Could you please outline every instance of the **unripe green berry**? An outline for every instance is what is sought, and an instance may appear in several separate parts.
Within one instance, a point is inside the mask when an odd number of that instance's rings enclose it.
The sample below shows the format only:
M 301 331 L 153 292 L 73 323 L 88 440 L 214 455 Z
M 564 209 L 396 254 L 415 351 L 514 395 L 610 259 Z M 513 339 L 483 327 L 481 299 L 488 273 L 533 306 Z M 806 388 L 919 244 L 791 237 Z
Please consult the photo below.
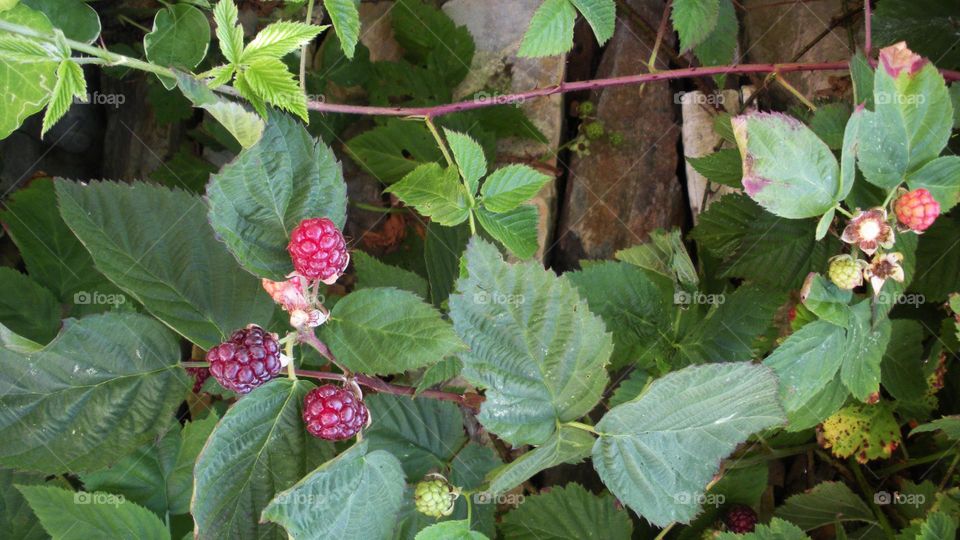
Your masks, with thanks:
M 454 509 L 454 503 L 459 493 L 440 476 L 429 480 L 422 481 L 416 485 L 414 495 L 416 509 L 422 514 L 439 519 L 439 518 L 451 515 Z
M 616 147 L 622 144 L 624 140 L 622 133 L 618 132 L 611 132 L 609 135 L 609 140 L 610 144 Z
M 598 139 L 604 135 L 605 131 L 604 126 L 602 122 L 597 121 L 592 123 L 586 124 L 584 129 L 586 136 L 590 139 L 594 140 Z
M 595 109 L 595 105 L 589 101 L 585 101 L 580 104 L 578 110 L 579 114 L 581 117 L 589 115 L 593 113 Z
M 847 290 L 860 286 L 863 282 L 863 270 L 864 266 L 863 262 L 855 259 L 849 255 L 839 255 L 831 259 L 828 272 L 829 278 L 837 287 Z

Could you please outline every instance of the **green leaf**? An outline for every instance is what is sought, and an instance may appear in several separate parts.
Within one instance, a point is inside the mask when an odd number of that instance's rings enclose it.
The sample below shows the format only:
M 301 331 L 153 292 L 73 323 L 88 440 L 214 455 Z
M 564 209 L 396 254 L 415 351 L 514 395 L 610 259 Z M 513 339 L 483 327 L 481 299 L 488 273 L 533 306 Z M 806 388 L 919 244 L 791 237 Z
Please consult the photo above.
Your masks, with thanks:
M 960 440 L 960 416 L 945 416 L 936 420 L 919 426 L 915 428 L 910 432 L 910 436 L 920 433 L 926 433 L 938 431 L 942 431 L 950 440 Z
M 827 321 L 844 328 L 849 328 L 851 324 L 852 310 L 848 307 L 853 295 L 852 291 L 841 289 L 820 274 L 810 274 L 801 290 L 801 302 L 820 319 Z
M 591 313 L 570 282 L 534 262 L 507 264 L 494 246 L 475 237 L 466 249 L 465 274 L 457 283 L 458 293 L 449 297 L 450 313 L 456 330 L 470 349 L 460 355 L 465 365 L 463 375 L 473 384 L 486 389 L 486 397 L 478 418 L 485 427 L 513 445 L 544 443 L 556 429 L 556 423 L 576 420 L 591 410 L 599 400 L 607 381 L 605 367 L 613 348 L 612 338 L 605 330 L 602 320 Z
M 48 538 L 36 516 L 19 490 L 14 486 L 43 485 L 45 480 L 45 475 L 15 471 L 6 469 L 0 469 L 0 526 L 9 540 L 41 540 Z
M 864 105 L 868 109 L 873 110 L 875 105 L 873 100 L 874 88 L 874 71 L 862 51 L 858 50 L 856 54 L 850 59 L 850 69 L 854 95 L 854 106 Z
M 739 194 L 728 194 L 711 204 L 708 209 L 699 216 L 699 222 L 690 233 L 690 238 L 696 240 L 700 248 L 705 250 L 715 257 L 723 258 L 733 254 L 749 231 L 755 220 L 764 213 L 760 207 L 747 196 Z
M 352 448 L 315 470 L 292 487 L 278 494 L 263 511 L 262 519 L 281 524 L 292 538 L 304 538 L 359 540 L 388 538 L 393 528 L 395 516 L 401 505 L 404 491 L 404 476 L 399 461 L 387 452 L 376 450 L 368 452 L 366 443 L 359 443 Z
M 776 509 L 775 515 L 779 518 L 789 521 L 806 531 L 810 531 L 839 521 L 843 522 L 858 521 L 877 524 L 875 516 L 865 502 L 847 486 L 841 482 L 822 482 L 809 491 L 789 497 L 782 506 Z
M 529 451 L 513 461 L 496 469 L 489 474 L 489 484 L 486 495 L 498 495 L 506 492 L 522 484 L 540 472 L 565 463 L 576 464 L 590 456 L 595 437 L 580 429 L 561 425 L 549 438 L 543 445 Z
M 924 336 L 923 328 L 919 322 L 910 320 L 893 320 L 889 345 L 885 352 L 881 365 L 882 383 L 884 388 L 899 402 L 921 402 L 926 396 L 928 389 L 926 378 L 922 370 L 923 360 L 923 349 L 922 344 Z
M 849 388 L 854 397 L 861 401 L 867 402 L 874 393 L 878 392 L 881 376 L 881 363 L 891 335 L 891 321 L 885 317 L 874 324 L 870 300 L 863 300 L 851 310 L 852 315 L 846 341 L 846 346 L 842 357 L 841 378 L 845 386 Z
M 433 364 L 463 347 L 450 325 L 442 319 L 439 312 L 412 293 L 392 288 L 374 288 L 355 291 L 338 302 L 331 312 L 329 322 L 322 327 L 321 337 L 341 363 L 350 370 L 361 373 L 383 375 L 399 373 Z
M 461 83 L 469 72 L 476 47 L 473 39 L 466 26 L 458 26 L 444 11 L 422 0 L 398 0 L 391 12 L 392 25 L 396 39 L 404 51 L 404 58 L 417 67 L 423 68 L 420 75 L 401 64 L 397 64 L 417 78 L 425 76 L 436 80 L 445 92 Z
M 44 108 L 49 100 L 54 88 L 55 75 L 58 65 L 57 61 L 23 63 L 9 59 L 0 54 L 0 92 L 4 97 L 0 102 L 0 139 L 5 139 L 22 124 L 25 119 Z M 0 21 L 27 27 L 43 35 L 52 35 L 54 28 L 43 13 L 35 11 L 23 4 L 19 4 L 10 9 L 0 12 Z
M 170 188 L 179 187 L 195 193 L 203 193 L 206 188 L 212 174 L 216 173 L 218 168 L 183 145 L 171 158 L 156 169 L 150 175 L 150 180 Z
M 503 518 L 500 528 L 505 537 L 514 540 L 538 540 L 548 538 L 558 540 L 578 540 L 588 538 L 595 538 L 599 535 L 608 540 L 630 540 L 634 526 L 627 511 L 617 508 L 615 498 L 609 494 L 594 495 L 579 484 L 571 483 L 564 486 L 554 487 L 547 493 L 526 498 L 523 504 L 508 512 Z
M 207 192 L 209 206 L 208 219 L 214 230 L 241 264 L 252 274 L 280 281 L 293 269 L 286 246 L 292 230 L 305 218 L 324 217 L 331 219 L 337 227 L 343 228 L 346 218 L 346 189 L 341 166 L 331 149 L 310 135 L 301 123 L 286 115 L 272 114 L 262 138 L 253 146 L 240 152 L 236 159 L 212 176 Z
M 932 160 L 923 165 L 920 169 L 907 175 L 907 183 L 911 189 L 926 188 L 940 205 L 941 214 L 946 214 L 960 201 L 960 156 L 944 156 Z
M 361 251 L 354 251 L 351 256 L 357 276 L 356 289 L 384 287 L 391 287 L 412 292 L 422 298 L 429 298 L 429 287 L 427 281 L 417 273 L 394 266 L 388 265 Z
M 958 526 L 956 518 L 940 511 L 930 513 L 920 528 L 920 533 L 916 536 L 917 540 L 948 540 L 956 537 Z
M 214 8 L 213 13 L 216 26 L 216 35 L 218 39 L 221 52 L 230 64 L 235 64 L 239 62 L 244 47 L 243 38 L 243 30 L 238 21 L 238 10 L 233 0 L 220 0 Z
M 0 348 L 0 464 L 52 474 L 89 471 L 111 464 L 160 433 L 174 413 L 190 383 L 186 373 L 179 367 L 180 351 L 175 338 L 157 322 L 143 315 L 111 313 L 69 322 L 59 337 L 41 350 L 29 354 Z
M 924 56 L 935 59 L 938 66 L 954 70 L 960 66 L 960 49 L 956 48 L 957 30 L 950 22 L 960 16 L 960 6 L 953 3 L 936 0 L 885 0 L 878 4 L 874 13 L 874 44 L 883 46 L 906 41 L 912 49 Z
M 868 182 L 888 190 L 898 185 L 907 173 L 916 170 L 924 164 L 938 156 L 947 143 L 953 124 L 953 109 L 944 79 L 932 64 L 927 63 L 922 69 L 911 75 L 905 69 L 896 79 L 884 68 L 876 70 L 874 85 L 875 113 L 865 112 L 863 140 L 858 151 L 860 168 Z
M 632 400 L 638 397 L 651 381 L 651 377 L 647 372 L 637 369 L 630 372 L 629 376 L 618 385 L 609 399 L 608 404 L 611 408 Z
M 604 483 L 618 499 L 650 522 L 662 527 L 673 521 L 688 523 L 699 511 L 698 501 L 711 478 L 716 474 L 720 462 L 751 434 L 782 423 L 786 420 L 777 398 L 777 379 L 769 369 L 746 363 L 695 366 L 671 373 L 656 381 L 638 399 L 610 409 L 595 427 L 602 434 L 593 447 L 593 464 Z
M 739 189 L 742 185 L 742 162 L 739 151 L 735 149 L 723 149 L 708 155 L 697 158 L 689 157 L 685 158 L 695 170 L 712 182 Z
M 461 177 L 465 180 L 471 195 L 475 194 L 480 184 L 480 179 L 487 175 L 487 164 L 483 149 L 477 142 L 466 134 L 444 129 L 444 133 L 460 172 Z
M 470 523 L 466 520 L 458 520 L 454 521 L 448 521 L 432 525 L 422 530 L 416 535 L 415 540 L 488 540 L 487 536 L 481 533 L 470 530 Z
M 412 399 L 408 397 L 377 394 L 366 398 L 365 403 L 369 409 L 372 423 L 364 432 L 364 438 L 369 444 L 370 450 L 386 450 L 399 459 L 408 479 L 417 482 L 433 469 L 441 469 L 454 458 L 457 452 L 467 441 L 463 426 L 463 416 L 458 407 L 451 402 L 432 399 Z
M 725 294 L 720 297 L 722 301 L 714 306 L 706 317 L 695 326 L 682 340 L 679 345 L 680 353 L 697 361 L 720 362 L 746 361 L 755 357 L 753 343 L 773 324 L 776 311 L 783 305 L 787 298 L 785 294 L 780 294 L 751 284 L 742 286 L 731 294 Z
M 456 227 L 445 227 L 431 222 L 427 226 L 427 236 L 424 248 L 424 258 L 431 291 L 431 299 L 435 306 L 441 307 L 453 290 L 455 281 L 459 276 L 461 254 L 465 251 L 468 241 L 471 237 L 469 229 L 464 223 Z
M 0 266 L 0 322 L 18 335 L 39 343 L 47 343 L 55 337 L 60 327 L 60 305 L 52 293 L 38 284 L 27 276 L 11 268 Z
M 960 235 L 960 214 L 955 212 L 950 215 L 940 217 L 934 223 L 920 238 L 916 256 L 916 277 L 911 287 L 912 291 L 924 295 L 927 302 L 945 301 L 950 293 L 960 291 L 960 272 L 956 272 L 960 265 L 960 244 L 956 243 Z
M 850 106 L 846 103 L 839 102 L 825 104 L 817 108 L 810 120 L 810 127 L 817 136 L 826 143 L 831 150 L 840 150 L 843 145 L 845 129 L 851 114 Z
M 718 7 L 718 12 L 715 26 L 706 38 L 694 47 L 694 52 L 703 66 L 714 66 L 727 65 L 734 61 L 734 55 L 738 44 L 739 24 L 732 0 L 720 0 Z M 718 75 L 714 77 L 718 88 L 723 88 L 726 79 L 726 75 Z
M 584 17 L 590 25 L 599 44 L 602 45 L 608 41 L 614 34 L 616 19 L 616 6 L 614 0 L 569 0 Z
M 218 97 L 213 91 L 201 82 L 186 74 L 178 74 L 178 86 L 183 93 L 194 105 L 207 111 L 233 135 L 243 148 L 250 148 L 260 139 L 265 127 L 264 121 L 256 114 L 247 110 L 239 103 Z M 221 0 L 221 4 L 231 0 Z
M 43 13 L 55 27 L 62 31 L 67 38 L 89 44 L 94 42 L 100 34 L 101 26 L 100 20 L 96 11 L 82 0 L 20 0 L 21 4 Z
M 469 216 L 469 208 L 468 197 L 461 182 L 457 169 L 453 167 L 442 167 L 436 163 L 426 163 L 419 166 L 400 181 L 388 187 L 385 191 L 392 193 L 409 205 L 416 207 L 417 211 L 442 225 L 451 226 L 464 222 Z
M 715 538 L 718 540 L 809 540 L 810 537 L 805 534 L 801 529 L 788 522 L 778 518 L 773 518 L 769 524 L 758 524 L 753 532 L 742 534 L 736 534 L 728 532 L 722 532 Z
M 457 357 L 449 357 L 425 369 L 416 387 L 415 398 L 425 390 L 458 376 L 462 370 L 462 363 Z
M 247 45 L 240 57 L 238 63 L 252 66 L 263 60 L 278 60 L 290 53 L 297 50 L 314 39 L 325 27 L 294 21 L 277 21 L 266 26 Z
M 535 12 L 521 43 L 518 55 L 522 57 L 539 57 L 565 54 L 572 49 L 577 12 L 570 0 L 545 0 Z
M 708 38 L 713 31 L 717 27 L 720 8 L 720 0 L 675 0 L 672 7 L 671 18 L 674 27 L 679 34 L 681 52 L 689 51 Z
M 834 380 L 843 362 L 846 335 L 844 329 L 826 321 L 815 321 L 804 326 L 791 335 L 762 363 L 774 370 L 780 382 L 780 396 L 782 403 L 791 422 L 787 429 L 795 432 L 810 426 L 795 425 L 794 415 L 803 413 L 805 408 Z
M 795 119 L 780 113 L 750 113 L 732 119 L 737 142 L 743 159 L 743 185 L 747 194 L 767 210 L 781 217 L 796 219 L 820 216 L 837 204 L 841 184 L 839 166 L 829 147 L 808 128 Z
M 64 116 L 69 109 L 75 97 L 83 101 L 87 101 L 86 81 L 81 67 L 75 62 L 68 60 L 63 60 L 57 67 L 57 78 L 47 110 L 44 116 L 41 132 L 41 138 Z
M 496 213 L 490 212 L 483 208 L 478 209 L 476 216 L 479 223 L 490 236 L 502 243 L 515 257 L 522 259 L 528 259 L 536 253 L 539 247 L 537 235 L 539 219 L 538 207 L 530 205 L 523 205 L 503 213 Z
M 844 129 L 842 143 L 842 152 L 840 160 L 840 189 L 837 197 L 846 200 L 853 188 L 856 176 L 856 156 L 864 136 L 864 118 L 867 111 L 859 106 L 848 121 Z M 826 236 L 826 228 L 828 224 L 818 228 L 817 241 Z M 833 213 L 828 212 L 823 219 L 827 221 L 826 215 L 830 215 L 829 221 L 833 220 Z
M 179 423 L 173 421 L 159 439 L 141 447 L 121 460 L 110 468 L 83 475 L 82 480 L 87 491 L 100 491 L 121 494 L 128 499 L 149 509 L 159 515 L 176 515 L 188 513 L 193 487 L 193 470 L 196 459 L 218 420 L 217 415 L 212 411 L 206 418 L 188 423 L 181 429 Z
M 144 47 L 146 56 L 149 62 L 167 67 L 173 67 L 189 71 L 196 67 L 205 58 L 210 41 L 210 25 L 204 13 L 195 7 L 185 4 L 175 4 L 158 11 L 155 17 L 152 31 L 144 36 Z M 169 88 L 175 86 L 176 80 L 168 84 L 163 82 Z
M 647 243 L 642 244 L 618 251 L 614 256 L 619 260 L 664 276 L 685 288 L 695 288 L 699 281 L 699 277 L 686 249 L 679 229 L 673 229 L 666 231 L 657 229 L 651 232 Z
M 666 357 L 673 345 L 662 338 L 662 332 L 672 324 L 672 307 L 666 303 L 663 293 L 641 269 L 626 263 L 603 261 L 587 266 L 581 271 L 566 273 L 567 278 L 577 287 L 581 296 L 587 300 L 591 312 L 602 317 L 607 329 L 613 333 L 614 351 L 610 361 L 614 369 L 629 365 L 649 366 L 654 364 L 657 358 Z
M 184 192 L 136 182 L 131 183 L 94 182 L 88 185 L 57 179 L 56 189 L 63 218 L 91 253 L 98 268 L 113 282 L 163 322 L 202 348 L 207 349 L 221 342 L 235 330 L 251 323 L 266 325 L 273 313 L 273 302 L 262 291 L 257 279 L 243 270 L 220 242 L 215 239 L 207 221 L 207 212 L 201 198 Z
M 214 430 L 198 458 L 194 472 L 195 485 L 191 508 L 196 524 L 196 534 L 203 538 L 287 538 L 278 527 L 260 522 L 261 512 L 275 496 L 290 487 L 329 456 L 330 450 L 323 442 L 309 435 L 303 426 L 302 411 L 304 397 L 314 386 L 310 381 L 281 378 L 269 382 L 241 399 L 229 409 Z
M 84 540 L 92 538 L 126 538 L 132 536 L 145 540 L 170 540 L 170 534 L 163 522 L 152 512 L 134 503 L 108 493 L 80 493 L 50 486 L 16 486 L 28 501 L 48 534 L 55 538 L 65 540 Z
M 35 41 L 30 38 L 14 34 L 0 34 L 0 56 L 6 61 L 17 63 L 29 63 L 53 61 L 60 61 L 64 55 L 57 44 L 40 42 Z
M 482 204 L 484 208 L 496 213 L 506 212 L 514 209 L 536 195 L 546 183 L 552 180 L 551 176 L 542 173 L 528 166 L 516 164 L 504 167 L 497 170 L 488 177 L 481 188 Z
M 361 22 L 355 0 L 324 0 L 324 6 L 331 19 L 338 37 L 342 51 L 349 60 L 353 60 L 356 48 L 360 38 Z
M 306 103 L 306 98 L 293 75 L 282 61 L 276 58 L 258 56 L 249 63 L 245 70 L 241 72 L 242 79 L 249 88 L 260 100 L 297 115 L 305 122 L 309 121 Z M 251 102 L 257 108 L 257 100 Z M 239 74 L 237 80 L 241 80 Z M 238 82 L 238 88 L 242 87 Z
M 419 166 L 428 162 L 438 162 L 443 159 L 434 139 L 427 129 L 422 123 L 390 118 L 384 125 L 373 128 L 347 141 L 346 148 L 349 155 L 357 164 L 384 184 L 391 184 L 399 181 Z

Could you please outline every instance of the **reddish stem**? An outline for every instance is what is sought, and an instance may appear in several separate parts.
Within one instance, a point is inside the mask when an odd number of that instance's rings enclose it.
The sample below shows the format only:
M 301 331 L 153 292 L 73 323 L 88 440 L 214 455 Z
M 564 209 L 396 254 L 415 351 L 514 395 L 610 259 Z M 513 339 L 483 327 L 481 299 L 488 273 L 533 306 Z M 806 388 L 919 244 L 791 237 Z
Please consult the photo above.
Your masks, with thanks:
M 872 10 L 870 0 L 864 0 L 864 9 L 865 39 L 864 52 L 865 56 L 869 58 L 872 50 Z
M 308 101 L 308 109 L 321 112 L 352 114 L 372 116 L 419 117 L 437 117 L 449 114 L 499 105 L 522 103 L 526 100 L 571 92 L 637 84 L 663 80 L 709 76 L 723 74 L 782 73 L 805 71 L 844 71 L 848 69 L 848 61 L 835 62 L 768 64 L 746 64 L 730 66 L 695 67 L 661 71 L 650 73 L 586 81 L 566 82 L 556 85 L 513 94 L 500 96 L 496 99 L 482 99 L 425 107 L 386 107 L 338 104 L 314 101 Z M 947 80 L 960 80 L 960 72 L 945 70 L 940 71 Z

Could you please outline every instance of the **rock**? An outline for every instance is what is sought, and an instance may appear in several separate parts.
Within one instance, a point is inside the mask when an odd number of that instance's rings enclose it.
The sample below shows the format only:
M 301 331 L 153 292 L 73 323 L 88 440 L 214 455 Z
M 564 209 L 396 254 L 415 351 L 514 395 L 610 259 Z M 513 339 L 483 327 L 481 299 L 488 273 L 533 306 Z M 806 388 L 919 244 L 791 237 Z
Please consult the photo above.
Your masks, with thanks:
M 676 175 L 678 163 L 677 147 L 681 132 L 676 115 L 675 95 L 667 81 L 643 85 L 607 88 L 593 93 L 591 99 L 596 105 L 596 115 L 606 128 L 623 134 L 623 144 L 616 148 L 604 140 L 591 141 L 589 156 L 572 158 L 564 198 L 553 263 L 559 269 L 576 268 L 581 259 L 610 259 L 617 250 L 645 241 L 652 230 L 681 225 L 686 214 L 682 187 Z M 604 52 L 596 77 L 605 78 L 647 72 L 646 62 L 652 49 L 652 40 L 636 34 L 620 19 L 614 36 Z M 630 5 L 648 20 L 659 20 L 665 2 L 658 0 L 630 0 Z M 668 69 L 661 54 L 658 69 Z
M 775 7 L 758 7 L 762 4 L 767 4 L 770 0 L 743 0 L 745 14 L 742 18 L 746 48 L 746 63 L 790 63 L 798 53 L 830 25 L 831 20 L 844 12 L 843 2 L 838 0 L 822 2 L 798 2 Z M 846 29 L 840 25 L 796 61 L 809 62 L 848 60 L 853 54 Z M 824 94 L 831 95 L 836 94 L 837 77 L 843 73 L 819 71 L 791 73 L 785 75 L 787 81 L 809 98 Z M 768 86 L 780 98 L 791 99 L 790 104 L 796 102 L 778 85 L 772 84 Z M 863 43 L 859 37 L 857 43 Z
M 556 85 L 563 81 L 565 70 L 565 58 L 560 56 L 541 58 L 520 58 L 516 55 L 520 43 L 535 10 L 542 4 L 542 0 L 486 0 L 482 2 L 467 0 L 451 0 L 443 6 L 444 11 L 456 22 L 467 27 L 476 42 L 476 51 L 468 77 L 455 92 L 462 99 L 486 87 L 501 88 L 504 93 L 513 93 L 536 88 Z M 549 143 L 543 144 L 528 140 L 505 139 L 498 142 L 498 159 L 503 163 L 536 161 L 541 156 L 550 154 L 546 169 L 552 169 L 556 162 L 554 151 L 559 144 L 563 125 L 563 97 L 557 95 L 527 102 L 521 105 L 527 115 L 546 137 Z M 538 233 L 539 249 L 536 257 L 542 258 L 553 236 L 553 225 L 556 219 L 556 182 L 550 182 L 532 201 L 540 210 Z

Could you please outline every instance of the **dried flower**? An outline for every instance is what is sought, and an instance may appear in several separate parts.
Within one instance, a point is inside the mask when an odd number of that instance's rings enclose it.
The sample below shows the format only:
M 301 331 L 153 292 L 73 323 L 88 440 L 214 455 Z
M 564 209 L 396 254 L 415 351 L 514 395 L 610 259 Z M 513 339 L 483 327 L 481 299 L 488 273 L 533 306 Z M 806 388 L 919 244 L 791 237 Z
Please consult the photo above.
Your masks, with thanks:
M 897 282 L 903 282 L 905 278 L 902 266 L 903 255 L 897 251 L 892 253 L 877 254 L 870 265 L 864 271 L 864 275 L 870 282 L 875 294 L 879 294 L 886 279 L 892 279 Z
M 864 212 L 858 210 L 846 227 L 841 238 L 845 242 L 851 244 L 857 244 L 862 251 L 868 255 L 873 255 L 879 247 L 890 248 L 894 245 L 894 231 L 887 221 L 887 212 L 881 208 L 875 208 Z

